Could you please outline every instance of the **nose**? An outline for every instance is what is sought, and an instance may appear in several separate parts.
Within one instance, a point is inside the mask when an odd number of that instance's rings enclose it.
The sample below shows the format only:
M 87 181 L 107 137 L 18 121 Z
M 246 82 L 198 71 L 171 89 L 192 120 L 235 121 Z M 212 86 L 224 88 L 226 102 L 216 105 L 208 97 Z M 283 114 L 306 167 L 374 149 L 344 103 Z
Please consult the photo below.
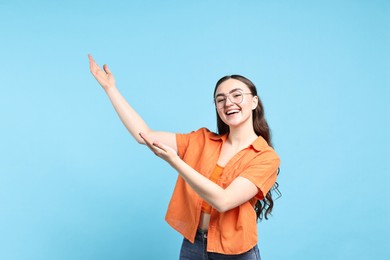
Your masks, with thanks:
M 226 99 L 225 104 L 225 106 L 230 106 L 234 104 L 235 104 L 235 103 L 231 101 L 229 95 Z

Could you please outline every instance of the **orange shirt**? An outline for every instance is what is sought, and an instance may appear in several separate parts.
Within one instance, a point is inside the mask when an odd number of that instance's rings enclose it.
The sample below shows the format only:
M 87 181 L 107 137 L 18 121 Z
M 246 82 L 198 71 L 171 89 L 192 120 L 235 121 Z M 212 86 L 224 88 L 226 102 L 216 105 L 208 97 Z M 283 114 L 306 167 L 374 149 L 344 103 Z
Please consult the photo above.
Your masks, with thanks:
M 209 177 L 209 179 L 215 183 L 217 183 L 222 173 L 223 169 L 223 167 L 222 167 L 217 164 L 214 168 L 214 169 Z M 202 202 L 201 211 L 205 213 L 211 214 L 212 207 L 205 201 Z
M 225 189 L 235 178 L 239 176 L 247 178 L 257 186 L 259 191 L 254 198 L 231 210 L 221 213 L 212 208 L 208 233 L 207 251 L 225 254 L 238 254 L 246 252 L 256 245 L 258 240 L 257 233 L 256 213 L 254 209 L 254 205 L 258 199 L 263 199 L 275 182 L 280 161 L 278 156 L 262 137 L 258 137 L 250 146 L 236 154 L 227 164 L 224 168 L 222 175 L 216 183 Z M 205 177 L 209 178 L 217 163 L 222 145 L 228 135 L 219 136 L 204 128 L 187 134 L 177 134 L 176 138 L 179 156 L 189 165 Z M 202 202 L 202 198 L 179 176 L 176 183 L 166 216 L 167 223 L 193 243 L 200 219 Z

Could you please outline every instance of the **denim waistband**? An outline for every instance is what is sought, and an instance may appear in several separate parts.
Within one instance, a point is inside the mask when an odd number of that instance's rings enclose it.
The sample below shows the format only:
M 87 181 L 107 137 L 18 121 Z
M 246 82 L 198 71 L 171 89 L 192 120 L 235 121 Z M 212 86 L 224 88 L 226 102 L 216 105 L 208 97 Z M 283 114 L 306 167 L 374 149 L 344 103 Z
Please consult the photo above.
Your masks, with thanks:
M 198 229 L 196 234 L 196 238 L 207 239 L 208 231 L 206 230 L 202 230 Z

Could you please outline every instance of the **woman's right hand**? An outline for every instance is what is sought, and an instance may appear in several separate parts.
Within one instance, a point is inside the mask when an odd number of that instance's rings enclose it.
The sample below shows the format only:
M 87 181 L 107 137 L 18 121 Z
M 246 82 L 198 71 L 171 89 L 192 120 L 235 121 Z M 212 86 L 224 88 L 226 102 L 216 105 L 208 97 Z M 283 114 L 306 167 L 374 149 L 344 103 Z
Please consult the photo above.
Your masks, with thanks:
M 97 65 L 93 58 L 90 54 L 88 54 L 90 66 L 90 70 L 93 75 L 98 82 L 103 88 L 106 91 L 113 87 L 115 87 L 115 79 L 113 75 L 106 64 L 103 65 L 104 72 L 98 65 Z

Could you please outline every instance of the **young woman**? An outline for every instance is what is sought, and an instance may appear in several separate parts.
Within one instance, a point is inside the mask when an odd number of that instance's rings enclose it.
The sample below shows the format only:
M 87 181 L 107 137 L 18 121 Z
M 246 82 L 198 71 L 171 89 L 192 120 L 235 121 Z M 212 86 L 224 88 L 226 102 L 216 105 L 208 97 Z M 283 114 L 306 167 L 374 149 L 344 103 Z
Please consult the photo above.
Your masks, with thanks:
M 178 179 L 166 215 L 166 222 L 184 236 L 182 247 L 180 253 L 180 259 L 260 259 L 257 243 L 257 218 L 267 217 L 274 206 L 270 190 L 277 187 L 276 180 L 280 161 L 278 156 L 271 146 L 270 132 L 264 116 L 263 107 L 253 82 L 240 75 L 225 76 L 217 82 L 214 92 L 214 98 L 217 115 L 218 134 L 211 132 L 205 127 L 187 134 L 181 134 L 153 131 L 126 101 L 116 87 L 114 77 L 106 64 L 102 71 L 89 54 L 90 71 L 103 88 L 123 123 L 138 143 L 146 145 L 151 151 L 171 165 L 179 174 Z

